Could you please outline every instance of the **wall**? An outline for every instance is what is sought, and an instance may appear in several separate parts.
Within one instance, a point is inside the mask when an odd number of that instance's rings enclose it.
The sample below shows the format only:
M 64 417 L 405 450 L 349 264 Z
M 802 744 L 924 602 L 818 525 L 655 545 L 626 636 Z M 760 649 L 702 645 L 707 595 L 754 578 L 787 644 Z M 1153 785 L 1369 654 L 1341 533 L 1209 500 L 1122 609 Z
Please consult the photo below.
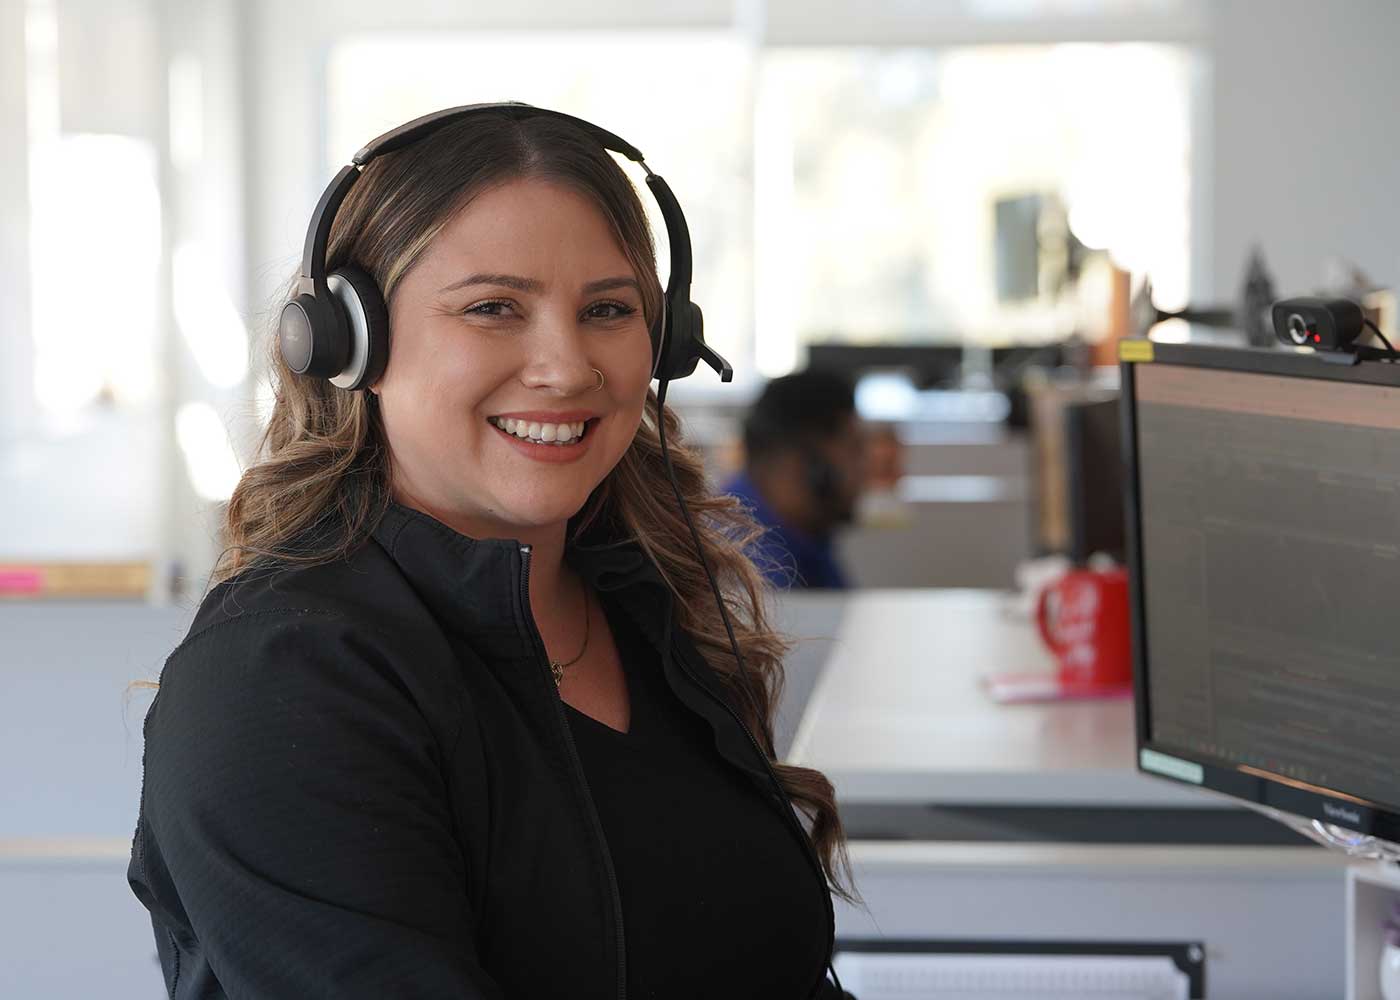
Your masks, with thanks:
M 1327 256 L 1344 253 L 1382 284 L 1400 286 L 1400 11 L 1392 0 L 1341 0 L 1327 4 L 1307 0 L 1223 0 L 1213 6 L 1209 36 L 1214 75 L 1212 144 L 1213 220 L 1207 251 L 1214 261 L 1215 292 L 1230 300 L 1237 293 L 1250 244 L 1261 241 L 1280 296 L 1307 294 L 1321 281 Z
M 32 375 L 33 356 L 28 281 L 0 281 L 0 393 L 0 440 L 30 431 L 34 398 Z M 19 3 L 0 4 L 0 133 L 8 137 L 11 148 L 22 149 L 27 132 L 27 111 L 25 99 L 25 8 Z M 27 274 L 29 246 L 28 154 L 0 156 L 0 274 Z

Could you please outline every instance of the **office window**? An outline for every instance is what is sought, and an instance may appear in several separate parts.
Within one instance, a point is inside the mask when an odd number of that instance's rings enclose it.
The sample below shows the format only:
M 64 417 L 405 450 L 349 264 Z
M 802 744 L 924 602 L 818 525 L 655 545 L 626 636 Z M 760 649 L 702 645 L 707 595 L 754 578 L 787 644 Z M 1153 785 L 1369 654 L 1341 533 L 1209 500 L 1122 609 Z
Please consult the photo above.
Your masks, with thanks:
M 1135 274 L 1150 273 L 1160 303 L 1183 304 L 1189 291 L 1190 56 L 1178 47 L 1141 44 L 1061 44 L 907 49 L 835 47 L 766 50 L 758 78 L 756 152 L 758 365 L 771 372 L 797 364 L 804 344 L 827 339 L 857 342 L 923 341 L 998 344 L 1052 341 L 1088 324 L 1077 268 L 1098 249 Z
M 54 421 L 70 418 L 95 402 L 110 408 L 147 409 L 154 400 L 159 265 L 161 257 L 161 216 L 156 153 L 150 142 L 122 135 L 72 134 L 44 138 L 32 144 L 30 157 L 31 277 L 35 396 L 41 414 Z
M 33 0 L 6 13 L 0 46 L 13 85 L 0 89 L 0 118 L 11 128 L 0 168 L 12 182 L 4 193 L 6 267 L 0 277 L 5 323 L 0 332 L 0 378 L 7 395 L 0 411 L 0 560 L 140 559 L 151 555 L 159 534 L 161 431 L 158 412 L 163 207 L 151 107 L 152 15 L 146 4 L 124 0 L 97 8 L 52 0 Z
M 579 114 L 636 141 L 671 183 L 686 209 L 695 241 L 695 297 L 706 309 L 708 338 L 743 371 L 778 374 L 801 363 L 805 344 L 826 339 L 860 342 L 910 341 L 997 344 L 1046 342 L 1101 325 L 1093 264 L 1110 259 L 1139 275 L 1150 272 L 1160 304 L 1184 304 L 1189 291 L 1191 54 L 1174 46 L 1124 43 L 902 48 L 841 46 L 759 48 L 737 31 L 579 32 L 563 34 L 481 33 L 458 37 L 363 38 L 336 44 L 329 61 L 326 175 L 373 135 L 426 111 L 469 101 L 514 98 Z

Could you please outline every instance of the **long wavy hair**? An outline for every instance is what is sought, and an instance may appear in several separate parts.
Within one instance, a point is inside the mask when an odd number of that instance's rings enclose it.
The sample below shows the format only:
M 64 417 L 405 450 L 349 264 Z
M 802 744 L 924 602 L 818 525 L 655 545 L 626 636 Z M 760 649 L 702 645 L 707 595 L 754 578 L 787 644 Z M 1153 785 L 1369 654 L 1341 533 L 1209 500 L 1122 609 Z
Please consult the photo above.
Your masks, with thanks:
M 829 886 L 842 899 L 858 901 L 832 785 L 821 772 L 776 761 L 772 719 L 783 685 L 783 658 L 790 644 L 770 626 L 765 604 L 769 589 L 745 550 L 761 530 L 735 499 L 711 493 L 699 454 L 685 444 L 679 419 L 649 390 L 641 424 L 628 450 L 569 524 L 570 541 L 597 521 L 614 527 L 651 556 L 676 598 L 677 619 L 721 681 L 731 706 L 757 738 L 790 798 L 804 816 Z M 451 124 L 410 146 L 372 160 L 341 206 L 329 236 L 327 268 L 354 263 L 375 280 L 388 300 L 446 223 L 485 188 L 516 179 L 543 179 L 568 186 L 590 199 L 604 216 L 642 286 L 643 312 L 649 324 L 663 300 L 650 230 L 636 190 L 616 162 L 590 137 L 571 124 L 542 116 L 519 119 L 484 112 Z M 362 545 L 390 502 L 391 462 L 376 396 L 341 390 L 325 379 L 296 375 L 282 361 L 273 330 L 266 357 L 276 398 L 253 464 L 245 470 L 228 503 L 221 541 L 225 546 L 210 577 L 212 585 L 257 566 L 335 561 Z M 747 670 L 740 672 L 690 531 L 670 492 L 656 487 L 667 480 L 659 438 L 661 420 L 676 477 L 725 600 Z

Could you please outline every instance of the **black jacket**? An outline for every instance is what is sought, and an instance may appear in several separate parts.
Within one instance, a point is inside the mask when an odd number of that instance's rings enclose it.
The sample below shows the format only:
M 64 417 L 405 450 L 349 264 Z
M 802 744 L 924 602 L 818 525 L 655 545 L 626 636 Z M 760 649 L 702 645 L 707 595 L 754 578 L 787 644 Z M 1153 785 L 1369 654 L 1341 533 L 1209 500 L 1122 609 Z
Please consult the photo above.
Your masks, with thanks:
M 212 588 L 161 674 L 161 687 L 146 716 L 143 798 L 127 877 L 150 913 L 171 998 L 258 997 L 535 998 L 545 963 L 562 960 L 579 971 L 577 997 L 626 997 L 626 951 L 619 894 L 600 824 L 528 604 L 529 547 L 507 540 L 474 540 L 415 510 L 393 503 L 368 540 L 348 559 L 307 568 L 252 571 Z M 827 906 L 827 955 L 834 937 L 831 899 L 815 855 L 759 744 L 729 707 L 714 675 L 674 618 L 673 596 L 639 546 L 580 543 L 565 555 L 588 584 L 617 601 L 658 649 L 666 678 L 679 700 L 713 727 L 717 750 L 791 822 L 794 850 L 805 850 Z M 815 967 L 809 997 L 840 996 Z

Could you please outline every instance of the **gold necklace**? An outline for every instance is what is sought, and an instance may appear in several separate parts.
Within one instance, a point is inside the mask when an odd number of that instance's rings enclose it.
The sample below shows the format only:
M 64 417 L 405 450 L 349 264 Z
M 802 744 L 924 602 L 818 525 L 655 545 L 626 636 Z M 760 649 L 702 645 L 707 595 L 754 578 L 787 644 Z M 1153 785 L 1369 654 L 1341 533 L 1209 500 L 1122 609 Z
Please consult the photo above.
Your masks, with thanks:
M 588 644 L 591 619 L 589 611 L 589 598 L 586 586 L 584 590 L 585 606 L 585 634 L 582 647 L 577 655 L 566 663 L 551 660 L 549 665 L 557 688 L 561 685 L 564 669 L 576 663 L 583 656 Z

